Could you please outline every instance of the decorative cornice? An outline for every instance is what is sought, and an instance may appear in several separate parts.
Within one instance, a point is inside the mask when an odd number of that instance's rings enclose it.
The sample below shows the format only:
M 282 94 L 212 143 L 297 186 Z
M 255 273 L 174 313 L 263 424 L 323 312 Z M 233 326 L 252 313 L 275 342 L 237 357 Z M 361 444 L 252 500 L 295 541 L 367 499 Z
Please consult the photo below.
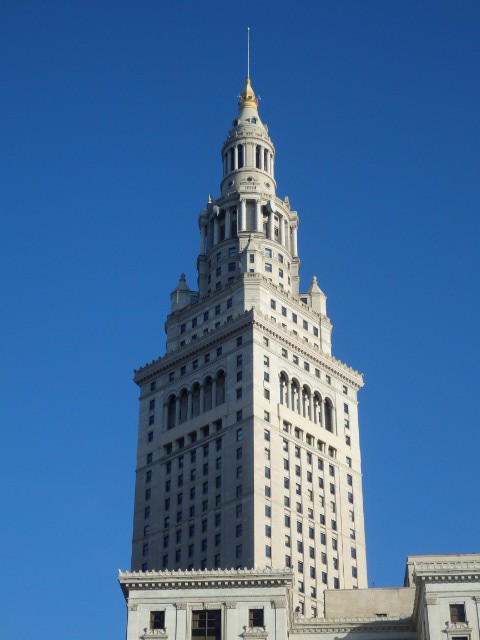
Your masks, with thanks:
M 267 567 L 263 569 L 240 569 L 220 570 L 164 571 L 134 572 L 119 572 L 119 582 L 126 599 L 130 590 L 149 590 L 186 589 L 239 588 L 264 586 L 283 586 L 288 588 L 293 585 L 294 575 L 292 570 L 277 570 Z

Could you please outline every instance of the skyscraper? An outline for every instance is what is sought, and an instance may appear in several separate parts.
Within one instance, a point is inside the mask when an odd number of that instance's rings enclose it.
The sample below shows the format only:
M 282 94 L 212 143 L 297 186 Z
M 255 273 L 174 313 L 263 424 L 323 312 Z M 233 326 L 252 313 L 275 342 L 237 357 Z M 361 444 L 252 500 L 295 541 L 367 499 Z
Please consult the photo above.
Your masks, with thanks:
M 140 408 L 132 560 L 133 571 L 188 569 L 292 567 L 295 577 L 293 597 L 296 608 L 317 614 L 323 608 L 323 590 L 367 587 L 357 393 L 364 383 L 361 375 L 331 355 L 332 325 L 327 315 L 326 298 L 313 276 L 305 292 L 301 294 L 297 237 L 299 217 L 287 198 L 278 197 L 274 173 L 275 149 L 258 112 L 258 102 L 248 77 L 235 119 L 223 145 L 220 196 L 209 201 L 199 214 L 200 246 L 197 260 L 198 289 L 190 289 L 183 274 L 171 295 L 171 312 L 166 321 L 166 354 L 134 372 L 140 391 Z

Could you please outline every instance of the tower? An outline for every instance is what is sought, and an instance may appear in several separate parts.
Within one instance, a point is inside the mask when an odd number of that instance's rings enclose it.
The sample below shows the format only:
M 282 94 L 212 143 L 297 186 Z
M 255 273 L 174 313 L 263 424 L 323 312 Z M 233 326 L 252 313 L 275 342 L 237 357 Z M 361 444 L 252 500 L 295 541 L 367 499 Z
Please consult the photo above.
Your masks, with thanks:
M 275 149 L 258 112 L 258 103 L 248 76 L 232 126 L 222 147 L 221 196 L 209 199 L 199 216 L 198 290 L 190 290 L 183 274 L 171 295 L 171 311 L 165 325 L 167 339 L 166 354 L 134 372 L 140 391 L 140 407 L 132 557 L 133 571 L 226 568 L 293 567 L 295 577 L 292 599 L 296 608 L 314 615 L 321 613 L 324 589 L 367 587 L 357 395 L 364 382 L 361 375 L 331 356 L 331 324 L 326 312 L 326 297 L 313 277 L 306 293 L 300 293 L 297 233 L 299 218 L 287 199 L 277 197 L 274 173 Z

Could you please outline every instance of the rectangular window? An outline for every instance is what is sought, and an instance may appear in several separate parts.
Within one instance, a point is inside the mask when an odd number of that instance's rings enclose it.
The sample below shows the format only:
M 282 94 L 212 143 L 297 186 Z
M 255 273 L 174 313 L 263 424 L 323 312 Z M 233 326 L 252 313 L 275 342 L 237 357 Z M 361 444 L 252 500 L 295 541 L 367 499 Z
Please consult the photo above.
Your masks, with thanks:
M 221 610 L 201 610 L 192 612 L 192 639 L 197 638 L 201 640 L 221 640 Z
M 275 300 L 271 299 L 270 304 L 271 307 L 274 311 L 276 308 L 276 304 Z
M 453 623 L 461 623 L 466 621 L 465 606 L 464 604 L 449 604 L 450 614 L 450 621 Z
M 264 613 L 263 609 L 249 609 L 249 628 L 263 627 L 265 626 L 264 621 Z
M 150 629 L 165 629 L 165 611 L 152 611 L 150 614 Z
M 282 348 L 282 357 L 287 358 L 288 358 L 288 351 L 286 349 Z
M 240 410 L 236 412 L 236 421 L 238 422 L 242 420 L 242 410 Z
M 292 314 L 292 321 L 296 324 L 298 319 L 297 314 L 293 313 Z
M 273 272 L 272 271 L 272 264 L 268 263 L 266 263 L 265 266 L 265 271 L 269 273 Z

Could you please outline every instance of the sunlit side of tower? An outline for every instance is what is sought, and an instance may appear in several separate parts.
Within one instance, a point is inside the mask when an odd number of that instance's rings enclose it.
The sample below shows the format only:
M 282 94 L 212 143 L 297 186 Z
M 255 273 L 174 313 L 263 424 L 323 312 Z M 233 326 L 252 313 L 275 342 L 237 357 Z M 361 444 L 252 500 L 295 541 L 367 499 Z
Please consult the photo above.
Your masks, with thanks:
M 132 570 L 291 567 L 295 570 L 294 601 L 301 611 L 321 613 L 323 589 L 367 587 L 357 393 L 363 384 L 362 376 L 330 355 L 332 326 L 326 312 L 326 298 L 313 277 L 306 293 L 300 293 L 297 235 L 299 218 L 287 199 L 276 196 L 275 149 L 258 112 L 257 100 L 248 77 L 235 119 L 222 148 L 221 196 L 209 201 L 199 214 L 200 249 L 197 261 L 199 290 L 190 290 L 183 275 L 171 296 L 171 312 L 166 320 L 167 354 L 134 372 L 140 391 L 140 409 L 132 559 Z

